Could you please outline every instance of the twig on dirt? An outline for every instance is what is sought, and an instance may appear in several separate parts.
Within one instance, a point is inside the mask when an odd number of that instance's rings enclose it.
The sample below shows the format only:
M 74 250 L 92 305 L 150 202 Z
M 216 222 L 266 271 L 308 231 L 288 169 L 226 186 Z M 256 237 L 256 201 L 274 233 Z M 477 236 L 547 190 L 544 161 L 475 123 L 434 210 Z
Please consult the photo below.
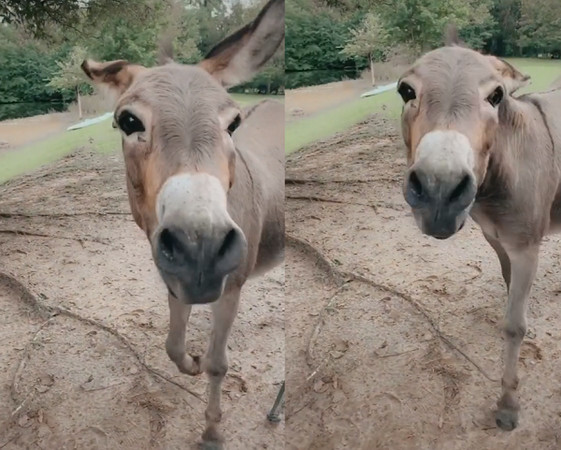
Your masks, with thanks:
M 81 316 L 76 313 L 61 307 L 50 307 L 49 309 L 55 313 L 67 316 L 101 329 L 111 334 L 119 340 L 133 355 L 141 366 L 150 373 L 176 386 L 192 395 L 202 402 L 203 398 L 198 393 L 187 388 L 168 377 L 154 368 L 148 365 L 140 354 L 124 336 L 114 329 L 102 323 L 92 319 Z
M 293 418 L 300 412 L 305 409 L 309 407 L 313 400 L 312 398 L 310 401 L 306 402 L 298 408 L 286 415 L 289 416 L 292 418 Z
M 120 383 L 115 383 L 110 385 L 97 387 L 93 388 L 86 388 L 83 384 L 79 387 L 85 392 L 93 392 L 107 389 L 125 384 L 125 382 L 118 382 Z
M 332 306 L 335 300 L 340 293 L 344 288 L 347 284 L 342 284 L 344 285 L 339 286 L 329 299 L 321 311 L 311 336 L 308 342 L 306 353 L 306 361 L 309 366 L 312 366 L 314 359 L 313 350 L 317 339 L 320 333 L 322 327 L 325 323 L 325 317 Z
M 285 178 L 285 184 L 293 184 L 295 185 L 308 184 L 354 184 L 373 183 L 377 182 L 381 183 L 394 182 L 399 182 L 402 178 L 395 176 L 397 177 L 387 177 L 363 179 L 311 179 L 290 178 Z
M 351 272 L 341 272 L 345 275 L 357 281 L 359 281 L 399 297 L 406 301 L 417 310 L 419 314 L 423 316 L 439 339 L 450 348 L 458 353 L 466 359 L 470 363 L 484 376 L 490 381 L 497 382 L 497 380 L 488 375 L 486 371 L 462 350 L 443 334 L 430 315 L 426 312 L 424 308 L 409 295 L 360 275 L 355 274 Z
M 369 204 L 356 202 L 351 202 L 315 196 L 298 196 L 286 194 L 284 199 L 295 200 L 305 200 L 319 202 L 341 204 L 354 205 L 363 206 L 371 208 L 376 212 L 378 211 L 376 205 Z
M 405 205 L 398 204 L 389 202 L 379 201 L 372 203 L 368 203 L 352 202 L 333 199 L 318 196 L 302 195 L 294 195 L 286 194 L 285 198 L 289 200 L 306 200 L 320 202 L 351 205 L 356 205 L 368 207 L 373 209 L 376 214 L 378 214 L 380 208 L 394 210 L 392 211 L 402 212 L 406 210 Z
M 133 355 L 139 364 L 149 373 L 164 380 L 190 394 L 202 402 L 205 400 L 196 392 L 176 382 L 156 369 L 148 365 L 140 354 L 125 337 L 116 330 L 96 320 L 81 316 L 79 314 L 62 307 L 44 305 L 30 290 L 30 289 L 14 277 L 6 273 L 0 272 L 0 281 L 15 286 L 17 290 L 21 292 L 25 302 L 38 311 L 41 316 L 48 316 L 49 318 L 42 326 L 59 315 L 65 316 L 93 326 L 109 333 L 118 339 Z M 19 363 L 22 368 L 25 363 Z
M 241 375 L 234 373 L 227 373 L 227 375 L 226 376 L 234 379 L 239 381 L 240 383 L 240 388 L 241 392 L 247 392 L 248 390 L 248 386 L 246 381 Z
M 50 317 L 40 325 L 34 334 L 32 339 L 27 343 L 13 378 L 11 386 L 11 395 L 13 402 L 18 402 L 17 398 L 19 394 L 18 383 L 25 366 L 27 360 L 29 359 L 32 348 L 37 341 L 40 333 L 55 317 Z M 22 409 L 24 405 L 33 395 L 33 390 L 31 390 L 13 411 L 10 415 L 15 416 Z
M 95 211 L 85 211 L 87 212 L 67 213 L 38 213 L 34 214 L 14 213 L 6 213 L 0 212 L 0 218 L 24 218 L 47 217 L 52 217 L 56 218 L 63 217 L 88 216 L 122 216 L 131 216 L 131 212 L 109 211 L 104 212 L 102 211 L 99 212 Z
M 42 233 L 28 232 L 30 231 L 11 229 L 0 229 L 0 234 L 10 234 L 18 236 L 23 236 L 40 237 L 57 239 L 68 240 L 76 241 L 83 245 L 83 242 L 94 242 L 106 245 L 109 245 L 109 241 L 97 238 L 78 238 L 54 235 Z
M 21 436 L 20 434 L 19 434 L 14 435 L 14 436 L 4 443 L 0 445 L 0 449 L 2 449 L 15 440 Z
M 286 194 L 284 199 L 293 200 L 306 200 L 320 202 L 340 204 L 355 205 L 369 207 L 373 209 L 376 214 L 379 208 L 391 209 L 397 211 L 405 211 L 405 206 L 395 204 L 387 202 L 377 202 L 376 204 L 370 203 L 351 202 L 340 200 L 316 196 L 303 195 L 301 196 Z
M 391 392 L 388 391 L 382 392 L 376 396 L 382 396 L 384 395 L 396 401 L 401 405 L 403 405 L 403 401 L 395 394 Z
M 417 351 L 419 350 L 418 346 L 417 348 L 412 349 L 401 352 L 393 353 L 392 354 L 380 355 L 376 352 L 374 352 L 374 355 L 378 358 L 382 359 L 385 358 L 389 358 L 399 356 Z
M 388 293 L 401 298 L 411 305 L 427 322 L 439 339 L 450 348 L 455 351 L 463 357 L 471 364 L 485 377 L 491 381 L 496 382 L 497 380 L 489 376 L 485 370 L 448 338 L 442 333 L 432 318 L 419 303 L 414 300 L 410 295 L 388 286 L 382 284 L 363 276 L 350 271 L 341 271 L 318 250 L 307 242 L 293 236 L 286 235 L 286 244 L 293 245 L 302 248 L 308 251 L 321 261 L 323 266 L 328 268 L 328 273 L 336 280 L 356 281 L 364 283 Z
M 321 270 L 327 273 L 335 285 L 340 286 L 346 282 L 344 278 L 332 262 L 320 252 L 312 245 L 303 239 L 297 238 L 289 234 L 285 234 L 285 244 L 298 248 L 309 255 L 313 257 Z
M 310 374 L 306 379 L 305 381 L 306 383 L 310 381 L 319 371 L 326 362 L 330 359 L 328 354 L 321 362 Z

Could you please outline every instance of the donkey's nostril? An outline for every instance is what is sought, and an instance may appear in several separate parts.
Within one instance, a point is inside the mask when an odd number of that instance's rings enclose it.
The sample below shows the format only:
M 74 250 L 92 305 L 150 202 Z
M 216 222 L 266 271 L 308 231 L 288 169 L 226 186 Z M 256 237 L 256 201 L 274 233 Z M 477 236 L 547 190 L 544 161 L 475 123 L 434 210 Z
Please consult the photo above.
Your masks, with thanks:
M 415 171 L 412 171 L 409 177 L 409 188 L 416 196 L 421 197 L 423 193 L 423 188 L 421 182 L 418 177 L 418 176 Z
M 160 250 L 163 256 L 170 262 L 174 261 L 177 255 L 178 248 L 180 244 L 178 240 L 170 230 L 166 228 L 161 232 L 160 237 Z
M 218 256 L 219 258 L 225 255 L 229 248 L 234 244 L 234 240 L 236 239 L 236 231 L 232 228 L 226 235 L 222 244 L 218 252 Z
M 220 248 L 219 249 L 216 258 L 216 268 L 217 272 L 225 274 L 229 273 L 236 269 L 239 265 L 243 256 L 245 245 L 245 239 L 243 235 L 239 230 L 231 229 L 225 236 Z
M 465 175 L 460 182 L 454 189 L 450 195 L 449 198 L 449 202 L 452 203 L 457 202 L 468 189 L 470 185 L 471 181 L 471 177 L 469 175 Z

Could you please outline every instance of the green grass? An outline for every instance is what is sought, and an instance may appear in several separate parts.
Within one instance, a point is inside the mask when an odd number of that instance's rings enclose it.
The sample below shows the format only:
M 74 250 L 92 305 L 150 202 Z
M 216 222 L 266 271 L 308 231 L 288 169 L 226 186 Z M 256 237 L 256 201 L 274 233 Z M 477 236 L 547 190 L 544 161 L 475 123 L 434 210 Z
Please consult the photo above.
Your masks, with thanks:
M 561 74 L 561 61 L 557 60 L 527 59 L 519 58 L 509 58 L 508 61 L 523 73 L 532 76 L 531 84 L 525 88 L 520 90 L 519 93 L 536 92 L 546 90 L 552 82 L 556 80 Z
M 328 137 L 344 130 L 359 122 L 371 114 L 377 112 L 384 112 L 390 117 L 398 118 L 401 110 L 401 102 L 397 93 L 393 89 L 377 95 L 369 97 L 356 99 L 341 106 L 322 113 L 287 124 L 285 134 L 285 149 L 286 153 L 290 153 L 307 144 Z
M 284 95 L 270 95 L 248 94 L 244 94 L 230 93 L 231 97 L 242 106 L 247 106 L 256 103 L 265 99 L 273 99 L 284 103 Z
M 28 145 L 16 150 L 7 152 L 0 156 L 0 184 L 14 177 L 28 172 L 55 161 L 63 157 L 79 147 L 86 146 L 100 153 L 108 153 L 120 149 L 121 134 L 111 126 L 112 120 L 108 119 L 95 125 L 77 130 L 65 132 L 56 135 Z M 284 101 L 284 96 L 275 96 L 232 94 L 235 100 L 242 106 L 246 106 L 268 98 L 273 98 L 279 101 Z
M 81 129 L 62 133 L 4 154 L 0 156 L 0 183 L 59 159 L 78 148 L 86 145 L 101 153 L 112 152 L 120 147 L 120 133 L 113 129 L 111 118 L 97 124 Z
M 392 90 L 372 97 L 360 98 L 344 104 L 338 107 L 319 114 L 296 121 L 286 125 L 285 142 L 285 153 L 290 153 L 312 142 L 326 138 L 344 130 L 363 120 L 369 115 L 375 113 L 382 113 L 391 118 L 398 118 L 401 111 L 401 100 L 396 92 Z M 520 91 L 520 93 L 544 90 L 556 79 L 561 75 L 561 61 L 515 58 L 507 60 L 520 71 L 532 77 L 532 84 Z

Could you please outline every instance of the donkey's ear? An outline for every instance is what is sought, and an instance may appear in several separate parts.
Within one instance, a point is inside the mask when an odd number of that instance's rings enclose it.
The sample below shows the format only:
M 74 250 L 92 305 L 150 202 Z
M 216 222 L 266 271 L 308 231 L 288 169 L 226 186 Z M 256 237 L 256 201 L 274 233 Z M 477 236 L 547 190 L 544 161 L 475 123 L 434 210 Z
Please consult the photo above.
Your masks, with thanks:
M 119 95 L 123 93 L 132 83 L 135 77 L 141 72 L 147 69 L 143 66 L 131 64 L 124 60 L 119 60 L 101 63 L 90 60 L 85 60 L 81 65 L 82 69 L 89 78 L 96 84 L 104 86 L 108 88 Z
M 504 60 L 493 56 L 487 56 L 490 60 L 492 65 L 497 71 L 503 80 L 508 95 L 511 94 L 523 87 L 529 85 L 531 81 L 531 77 L 520 72 L 512 65 Z
M 199 65 L 213 76 L 225 87 L 230 87 L 241 83 L 250 80 L 257 71 L 271 58 L 282 42 L 285 33 L 284 20 L 284 0 L 270 0 L 264 7 L 255 20 L 225 39 L 213 48 Z
M 445 28 L 444 37 L 444 42 L 445 46 L 467 47 L 466 43 L 460 39 L 458 29 L 456 25 L 450 22 Z

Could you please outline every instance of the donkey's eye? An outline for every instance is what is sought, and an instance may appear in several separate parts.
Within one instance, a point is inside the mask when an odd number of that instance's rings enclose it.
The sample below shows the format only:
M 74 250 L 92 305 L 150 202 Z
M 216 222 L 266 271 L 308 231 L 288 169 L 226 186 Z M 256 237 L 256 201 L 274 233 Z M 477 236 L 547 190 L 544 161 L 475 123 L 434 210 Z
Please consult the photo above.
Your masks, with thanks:
M 406 103 L 412 100 L 416 99 L 416 94 L 413 88 L 408 84 L 404 82 L 403 82 L 399 85 L 398 90 L 398 92 L 402 98 L 405 103 Z
M 117 122 L 120 129 L 128 136 L 136 132 L 141 132 L 145 131 L 143 123 L 134 115 L 128 111 L 123 111 L 119 116 Z
M 241 122 L 241 116 L 238 114 L 235 118 L 230 124 L 227 129 L 229 135 L 232 135 L 234 132 L 239 126 Z
M 504 94 L 502 87 L 499 86 L 494 90 L 492 94 L 487 97 L 487 101 L 494 107 L 496 107 L 503 100 Z

